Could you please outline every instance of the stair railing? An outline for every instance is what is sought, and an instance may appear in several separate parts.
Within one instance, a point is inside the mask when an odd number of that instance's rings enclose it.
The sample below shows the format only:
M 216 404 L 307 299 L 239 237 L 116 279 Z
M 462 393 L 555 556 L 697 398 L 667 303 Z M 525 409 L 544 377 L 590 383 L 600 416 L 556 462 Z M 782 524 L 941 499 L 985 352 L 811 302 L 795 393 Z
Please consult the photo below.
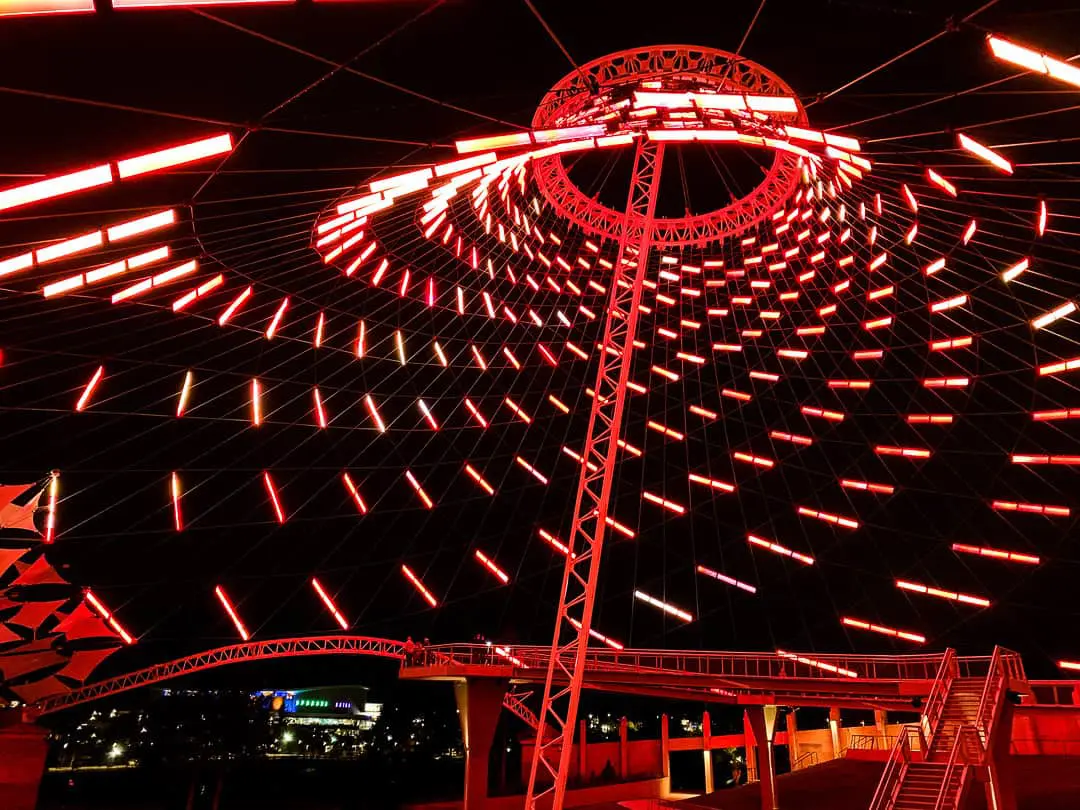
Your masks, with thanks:
M 900 732 L 891 750 L 882 776 L 868 810 L 887 810 L 892 807 L 902 784 L 904 775 L 912 758 L 912 737 L 917 740 L 924 755 L 926 751 L 926 743 L 920 727 L 914 723 L 901 726 Z
M 808 751 L 797 758 L 791 765 L 791 771 L 801 770 L 801 769 L 819 764 L 819 755 L 817 751 Z
M 958 728 L 935 805 L 933 810 L 955 810 L 963 793 L 970 770 L 970 766 L 976 765 L 965 744 L 965 739 L 978 750 L 978 759 L 981 760 L 983 749 L 977 729 L 971 725 L 965 724 Z M 954 793 L 949 790 L 957 768 L 961 769 L 959 782 Z
M 926 740 L 927 746 L 923 751 L 927 751 L 938 728 L 939 722 L 944 711 L 946 700 L 952 684 L 958 673 L 958 665 L 955 651 L 950 648 L 945 651 L 933 686 L 927 701 L 920 721 L 923 734 Z
M 982 747 L 988 748 L 990 744 L 990 738 L 1001 702 L 1002 694 L 1006 684 L 1008 675 L 1001 647 L 995 647 L 978 708 L 975 719 L 975 726 L 980 738 Z

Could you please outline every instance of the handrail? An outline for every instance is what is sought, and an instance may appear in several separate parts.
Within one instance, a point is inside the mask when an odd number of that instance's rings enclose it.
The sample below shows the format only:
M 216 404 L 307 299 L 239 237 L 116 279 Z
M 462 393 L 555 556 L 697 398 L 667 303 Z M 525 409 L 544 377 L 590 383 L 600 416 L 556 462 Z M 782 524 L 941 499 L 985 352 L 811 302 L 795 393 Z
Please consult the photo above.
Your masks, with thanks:
M 807 751 L 792 762 L 790 767 L 791 771 L 794 771 L 819 764 L 819 756 L 817 751 Z
M 937 730 L 938 723 L 944 710 L 948 694 L 958 669 L 955 651 L 949 647 L 944 654 L 938 674 L 926 703 L 921 720 L 922 729 L 929 747 Z
M 975 727 L 985 745 L 989 745 L 989 738 L 996 712 L 1000 690 L 1005 680 L 1005 673 L 1001 655 L 1001 647 L 995 646 L 992 658 L 990 671 L 987 676 L 975 717 Z
M 904 724 L 889 755 L 886 766 L 868 810 L 886 810 L 890 807 L 902 784 L 904 774 L 912 756 L 910 736 L 915 733 L 920 741 L 920 748 L 925 756 L 926 750 L 921 730 L 917 724 Z
M 954 810 L 957 804 L 957 800 L 962 796 L 968 773 L 969 766 L 979 764 L 973 761 L 965 748 L 965 740 L 969 735 L 974 734 L 974 742 L 980 753 L 980 761 L 982 757 L 983 749 L 977 730 L 969 724 L 964 724 L 958 728 L 936 802 L 934 806 L 935 810 Z M 955 769 L 958 765 L 963 768 L 960 781 L 955 794 L 950 802 L 950 787 Z

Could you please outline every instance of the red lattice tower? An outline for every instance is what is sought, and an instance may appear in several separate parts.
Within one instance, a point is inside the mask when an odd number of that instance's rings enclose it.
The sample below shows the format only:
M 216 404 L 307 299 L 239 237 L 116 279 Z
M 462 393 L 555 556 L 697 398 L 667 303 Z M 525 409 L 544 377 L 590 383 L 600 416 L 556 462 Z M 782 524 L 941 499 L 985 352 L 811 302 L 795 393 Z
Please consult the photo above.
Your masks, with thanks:
M 763 181 L 754 190 L 723 208 L 677 218 L 655 216 L 666 143 L 641 138 L 636 144 L 627 207 L 621 213 L 586 195 L 571 179 L 561 156 L 542 157 L 535 162 L 536 187 L 557 213 L 589 234 L 617 240 L 618 250 L 605 316 L 601 348 L 562 585 L 528 785 L 527 807 L 534 808 L 550 799 L 552 808 L 562 808 L 573 754 L 574 735 L 613 482 L 642 295 L 650 249 L 702 245 L 732 237 L 765 220 L 796 191 L 801 163 L 795 155 L 778 151 Z M 783 96 L 795 110 L 786 118 L 790 124 L 805 125 L 807 115 L 791 89 L 780 78 L 753 62 L 724 51 L 684 46 L 656 46 L 624 51 L 594 60 L 557 83 L 541 102 L 532 122 L 534 130 L 594 125 L 618 117 L 622 99 L 641 91 L 688 92 L 694 99 L 692 105 L 708 127 L 705 96 L 743 97 L 750 109 L 749 97 Z M 553 781 L 548 786 L 537 780 L 542 770 Z M 756 117 L 764 124 L 769 117 L 759 113 Z

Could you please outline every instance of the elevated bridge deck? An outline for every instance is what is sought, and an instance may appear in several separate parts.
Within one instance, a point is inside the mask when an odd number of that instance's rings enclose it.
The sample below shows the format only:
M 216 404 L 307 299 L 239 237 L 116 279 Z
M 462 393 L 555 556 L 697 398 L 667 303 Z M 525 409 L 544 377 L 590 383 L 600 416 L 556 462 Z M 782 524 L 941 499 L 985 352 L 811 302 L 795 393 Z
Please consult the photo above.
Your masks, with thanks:
M 929 695 L 945 655 L 941 653 L 909 655 L 833 655 L 652 650 L 611 650 L 598 648 L 587 651 L 584 687 L 595 690 L 739 705 L 782 705 L 912 710 Z M 399 674 L 402 679 L 458 681 L 480 678 L 502 678 L 514 684 L 542 684 L 546 676 L 550 646 L 458 645 L 427 646 L 405 657 Z M 991 656 L 958 657 L 959 666 L 966 677 L 985 676 L 990 666 Z

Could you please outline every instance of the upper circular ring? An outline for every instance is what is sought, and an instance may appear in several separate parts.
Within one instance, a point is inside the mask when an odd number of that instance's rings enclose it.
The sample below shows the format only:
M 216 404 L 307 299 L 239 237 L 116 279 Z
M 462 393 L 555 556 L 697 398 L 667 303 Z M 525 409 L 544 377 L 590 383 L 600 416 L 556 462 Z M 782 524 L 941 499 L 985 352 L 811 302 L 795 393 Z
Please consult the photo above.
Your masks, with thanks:
M 567 74 L 542 99 L 531 122 L 534 130 L 557 128 L 582 115 L 598 94 L 651 81 L 680 81 L 698 83 L 721 93 L 788 96 L 795 99 L 797 111 L 791 119 L 795 125 L 806 126 L 807 113 L 791 87 L 774 73 L 752 61 L 726 51 L 698 46 L 662 45 L 621 51 L 594 60 Z M 778 151 L 763 181 L 745 196 L 720 209 L 687 217 L 654 219 L 652 244 L 663 247 L 702 246 L 719 239 L 737 235 L 776 211 L 794 191 L 799 180 L 798 157 Z M 558 214 L 595 236 L 620 239 L 625 214 L 590 198 L 571 180 L 559 155 L 535 160 L 534 172 L 538 190 Z M 629 235 L 640 238 L 645 222 L 636 214 L 629 223 Z

